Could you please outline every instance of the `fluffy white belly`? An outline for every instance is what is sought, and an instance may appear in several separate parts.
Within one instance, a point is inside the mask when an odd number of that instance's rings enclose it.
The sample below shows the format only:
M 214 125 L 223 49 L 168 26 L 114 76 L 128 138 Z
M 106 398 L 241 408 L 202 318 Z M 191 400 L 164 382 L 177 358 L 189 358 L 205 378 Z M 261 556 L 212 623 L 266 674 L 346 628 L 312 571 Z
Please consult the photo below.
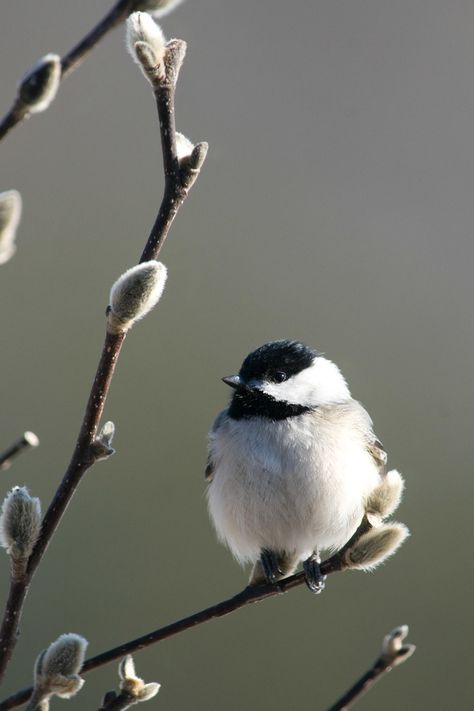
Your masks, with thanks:
M 277 552 L 295 553 L 302 561 L 316 548 L 339 548 L 348 540 L 359 524 L 364 512 L 364 499 L 379 482 L 378 470 L 367 450 L 363 436 L 348 423 L 327 423 L 319 416 L 311 417 L 303 416 L 272 423 L 258 418 L 238 422 L 227 419 L 211 437 L 211 455 L 215 465 L 214 476 L 208 490 L 209 510 L 218 534 L 241 562 L 258 560 L 262 547 Z

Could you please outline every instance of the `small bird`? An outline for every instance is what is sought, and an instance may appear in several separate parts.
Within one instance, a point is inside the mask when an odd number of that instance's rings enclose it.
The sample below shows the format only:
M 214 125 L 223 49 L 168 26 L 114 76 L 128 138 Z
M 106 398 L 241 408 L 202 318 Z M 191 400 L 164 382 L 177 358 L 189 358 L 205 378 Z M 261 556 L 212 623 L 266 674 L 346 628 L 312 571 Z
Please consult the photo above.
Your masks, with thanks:
M 218 536 L 229 548 L 240 563 L 254 563 L 249 584 L 274 583 L 293 573 L 302 560 L 307 585 L 312 592 L 319 593 L 325 587 L 320 568 L 320 550 L 325 549 L 336 550 L 342 547 L 355 532 L 365 512 L 364 502 L 385 476 L 387 455 L 374 433 L 370 416 L 358 401 L 352 398 L 346 382 L 338 367 L 319 352 L 297 341 L 280 340 L 264 344 L 245 358 L 238 375 L 224 377 L 223 381 L 234 390 L 229 407 L 218 415 L 209 433 L 209 452 L 206 473 L 209 511 Z

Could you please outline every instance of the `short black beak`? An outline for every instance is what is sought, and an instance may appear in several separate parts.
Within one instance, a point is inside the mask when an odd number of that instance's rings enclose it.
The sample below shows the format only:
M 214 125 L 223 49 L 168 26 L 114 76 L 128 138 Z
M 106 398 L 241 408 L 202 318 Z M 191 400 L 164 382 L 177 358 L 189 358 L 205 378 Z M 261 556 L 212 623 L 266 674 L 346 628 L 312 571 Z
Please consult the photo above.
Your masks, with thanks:
M 237 389 L 242 386 L 242 382 L 239 376 L 240 375 L 233 375 L 229 376 L 226 376 L 222 378 L 223 382 L 235 389 Z

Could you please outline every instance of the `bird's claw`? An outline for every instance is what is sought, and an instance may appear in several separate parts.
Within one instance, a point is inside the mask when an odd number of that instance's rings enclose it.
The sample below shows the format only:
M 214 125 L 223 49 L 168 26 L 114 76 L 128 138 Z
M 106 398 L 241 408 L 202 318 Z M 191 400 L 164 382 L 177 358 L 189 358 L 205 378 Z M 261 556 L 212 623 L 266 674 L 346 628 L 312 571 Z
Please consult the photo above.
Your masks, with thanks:
M 327 576 L 323 575 L 320 568 L 320 561 L 318 556 L 312 554 L 303 564 L 303 568 L 305 576 L 305 582 L 310 591 L 316 594 L 320 594 L 324 589 Z
M 281 577 L 282 573 L 279 567 L 279 564 L 277 556 L 274 552 L 265 549 L 261 551 L 260 559 L 265 576 L 267 580 L 270 584 L 275 584 L 278 580 Z

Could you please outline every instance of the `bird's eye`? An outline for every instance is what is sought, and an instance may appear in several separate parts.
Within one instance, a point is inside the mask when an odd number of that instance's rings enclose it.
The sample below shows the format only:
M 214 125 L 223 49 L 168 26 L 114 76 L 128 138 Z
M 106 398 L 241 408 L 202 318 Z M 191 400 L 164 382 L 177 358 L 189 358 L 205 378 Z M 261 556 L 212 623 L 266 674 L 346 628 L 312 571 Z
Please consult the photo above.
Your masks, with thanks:
M 281 371 L 276 371 L 273 375 L 273 379 L 276 383 L 280 383 L 285 381 L 287 379 L 287 375 L 285 372 Z

